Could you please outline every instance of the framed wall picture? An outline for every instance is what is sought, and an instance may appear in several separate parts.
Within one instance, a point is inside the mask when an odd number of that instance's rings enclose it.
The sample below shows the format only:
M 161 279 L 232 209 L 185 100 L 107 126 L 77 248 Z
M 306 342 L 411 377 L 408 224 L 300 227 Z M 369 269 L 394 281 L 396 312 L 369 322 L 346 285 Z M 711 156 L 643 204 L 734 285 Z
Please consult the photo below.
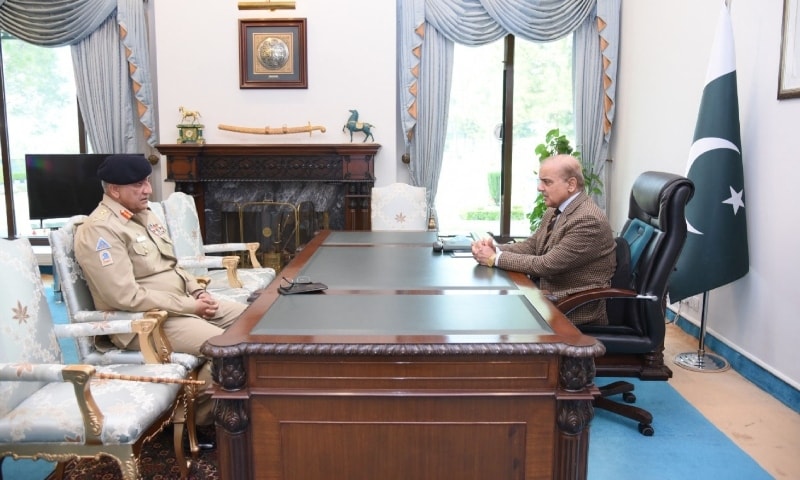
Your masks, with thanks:
M 798 4 L 800 0 L 784 0 L 784 4 L 779 79 L 778 99 L 795 98 L 800 97 L 800 16 L 798 10 Z
M 240 41 L 240 88 L 308 88 L 307 70 L 306 19 L 239 19 Z

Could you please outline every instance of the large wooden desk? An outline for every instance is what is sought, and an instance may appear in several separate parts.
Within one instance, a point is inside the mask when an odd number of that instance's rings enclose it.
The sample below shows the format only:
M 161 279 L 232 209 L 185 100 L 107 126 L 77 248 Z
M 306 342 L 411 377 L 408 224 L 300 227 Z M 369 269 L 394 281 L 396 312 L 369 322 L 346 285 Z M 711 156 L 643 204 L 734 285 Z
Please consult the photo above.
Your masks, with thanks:
M 275 281 L 225 334 L 211 339 L 202 350 L 214 360 L 217 434 L 220 473 L 223 479 L 351 480 L 498 479 L 585 478 L 593 395 L 594 358 L 603 353 L 602 345 L 579 331 L 542 296 L 525 276 L 477 265 L 473 260 L 432 252 L 433 233 L 322 232 L 280 274 L 290 278 L 305 275 L 330 286 L 326 293 L 280 296 Z

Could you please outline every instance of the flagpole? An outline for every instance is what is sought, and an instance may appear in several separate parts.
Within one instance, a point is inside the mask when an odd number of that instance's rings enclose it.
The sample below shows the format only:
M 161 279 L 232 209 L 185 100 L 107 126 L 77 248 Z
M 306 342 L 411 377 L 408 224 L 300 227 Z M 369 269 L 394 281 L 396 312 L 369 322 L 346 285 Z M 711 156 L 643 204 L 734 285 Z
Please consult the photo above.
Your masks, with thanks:
M 722 357 L 705 351 L 705 345 L 706 323 L 708 307 L 708 290 L 703 293 L 703 303 L 699 336 L 699 346 L 697 352 L 687 352 L 676 355 L 674 362 L 680 366 L 689 370 L 705 372 L 721 372 L 729 369 L 729 363 Z

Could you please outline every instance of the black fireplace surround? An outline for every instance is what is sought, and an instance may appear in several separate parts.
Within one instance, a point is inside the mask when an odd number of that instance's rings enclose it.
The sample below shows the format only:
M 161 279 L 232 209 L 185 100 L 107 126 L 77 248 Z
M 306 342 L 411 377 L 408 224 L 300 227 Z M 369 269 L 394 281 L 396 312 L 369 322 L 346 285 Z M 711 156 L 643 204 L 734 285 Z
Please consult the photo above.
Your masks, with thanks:
M 305 217 L 304 229 L 370 230 L 370 192 L 374 182 L 374 157 L 381 145 L 371 144 L 165 144 L 156 147 L 167 159 L 167 181 L 175 182 L 175 190 L 193 195 L 200 217 L 205 243 L 239 240 L 231 238 L 231 223 L 238 206 L 255 202 L 280 202 L 302 207 Z M 260 231 L 262 226 L 247 225 L 247 231 Z M 264 239 L 244 238 L 243 241 L 260 241 Z

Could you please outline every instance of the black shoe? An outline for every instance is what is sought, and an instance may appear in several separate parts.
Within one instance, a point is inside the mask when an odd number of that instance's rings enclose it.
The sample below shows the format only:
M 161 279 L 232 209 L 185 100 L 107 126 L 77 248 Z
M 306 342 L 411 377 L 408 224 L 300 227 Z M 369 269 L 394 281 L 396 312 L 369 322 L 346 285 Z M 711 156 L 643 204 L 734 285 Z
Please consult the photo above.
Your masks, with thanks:
M 199 450 L 207 452 L 212 451 L 216 449 L 216 443 L 215 426 L 197 426 L 197 438 Z M 189 447 L 188 435 L 184 439 L 184 445 L 188 450 Z

